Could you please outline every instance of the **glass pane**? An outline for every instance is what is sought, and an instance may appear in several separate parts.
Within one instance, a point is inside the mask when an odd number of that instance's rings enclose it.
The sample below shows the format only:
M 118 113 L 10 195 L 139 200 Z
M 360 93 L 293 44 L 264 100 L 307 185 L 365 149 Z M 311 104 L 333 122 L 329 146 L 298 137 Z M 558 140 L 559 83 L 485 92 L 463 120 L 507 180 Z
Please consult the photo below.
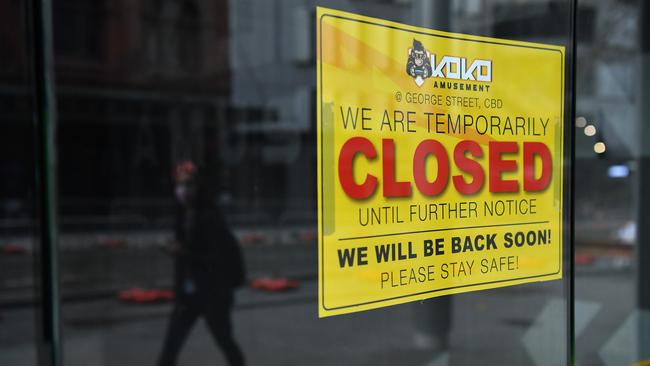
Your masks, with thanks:
M 35 276 L 37 248 L 35 219 L 36 191 L 34 173 L 35 155 L 32 87 L 30 75 L 30 51 L 27 46 L 26 5 L 17 1 L 6 1 L 0 4 L 0 105 L 0 169 L 2 176 L 0 183 L 0 365 L 36 365 L 36 319 L 38 299 L 38 285 Z
M 576 337 L 578 362 L 582 364 L 605 365 L 644 365 L 650 360 L 648 309 L 647 244 L 647 221 L 649 216 L 646 187 L 648 182 L 647 117 L 648 79 L 647 42 L 650 32 L 643 20 L 647 18 L 648 6 L 642 2 L 598 2 L 583 8 L 590 10 L 580 18 L 577 84 L 576 157 Z
M 222 362 L 276 365 L 365 365 L 430 364 L 559 365 L 567 363 L 566 302 L 565 279 L 443 297 L 330 318 L 318 319 L 316 95 L 316 5 L 444 31 L 569 46 L 569 1 L 492 2 L 476 1 L 214 1 L 172 0 L 122 2 L 71 0 L 53 0 L 60 128 L 59 133 L 60 178 L 61 272 L 66 365 L 121 365 L 170 364 L 178 357 L 179 364 L 198 365 Z

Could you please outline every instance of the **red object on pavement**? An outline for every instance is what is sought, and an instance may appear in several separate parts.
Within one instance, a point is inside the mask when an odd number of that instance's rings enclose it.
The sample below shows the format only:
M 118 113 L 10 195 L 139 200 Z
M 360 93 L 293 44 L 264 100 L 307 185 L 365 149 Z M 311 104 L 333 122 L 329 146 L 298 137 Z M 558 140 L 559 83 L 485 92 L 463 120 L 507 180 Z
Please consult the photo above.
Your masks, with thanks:
M 318 239 L 318 235 L 317 232 L 313 231 L 303 231 L 300 236 L 301 240 L 306 241 L 314 241 Z
M 0 246 L 0 250 L 2 254 L 9 255 L 13 255 L 24 254 L 27 250 L 23 247 L 19 246 L 15 244 L 10 243 Z
M 117 298 L 122 301 L 128 302 L 143 303 L 148 303 L 168 301 L 173 299 L 175 295 L 172 290 L 152 289 L 133 288 L 128 290 L 122 291 L 118 293 Z
M 250 287 L 255 289 L 272 292 L 277 292 L 291 290 L 295 289 L 299 287 L 299 281 L 285 278 L 258 278 L 250 281 Z
M 102 239 L 104 240 L 100 240 L 99 245 L 106 248 L 112 249 L 116 249 L 120 248 L 125 247 L 127 243 L 125 239 Z
M 576 255 L 575 256 L 575 264 L 579 266 L 584 265 L 589 265 L 593 263 L 595 258 L 591 255 L 583 254 L 578 254 Z
M 267 238 L 263 235 L 258 233 L 247 233 L 242 236 L 240 240 L 242 243 L 246 245 L 251 244 L 259 244 L 265 242 Z

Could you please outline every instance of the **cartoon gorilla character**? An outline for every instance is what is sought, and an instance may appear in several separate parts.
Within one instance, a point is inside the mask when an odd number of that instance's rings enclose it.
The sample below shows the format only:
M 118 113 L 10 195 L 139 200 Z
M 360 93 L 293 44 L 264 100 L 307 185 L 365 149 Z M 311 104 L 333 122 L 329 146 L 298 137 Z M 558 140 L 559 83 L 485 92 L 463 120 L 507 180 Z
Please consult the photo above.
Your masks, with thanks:
M 423 79 L 430 77 L 432 73 L 432 70 L 429 56 L 429 52 L 425 49 L 420 41 L 413 39 L 413 47 L 409 51 L 409 55 L 407 64 L 406 69 L 407 74 L 415 78 L 420 77 Z

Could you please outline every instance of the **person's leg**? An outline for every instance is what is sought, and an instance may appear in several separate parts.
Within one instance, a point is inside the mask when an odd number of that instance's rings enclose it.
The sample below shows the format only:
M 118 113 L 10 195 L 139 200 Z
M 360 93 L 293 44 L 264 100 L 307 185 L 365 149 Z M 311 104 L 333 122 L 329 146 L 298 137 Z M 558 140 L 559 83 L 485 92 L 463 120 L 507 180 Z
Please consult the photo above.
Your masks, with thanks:
M 174 308 L 170 317 L 163 345 L 158 363 L 158 366 L 172 366 L 176 364 L 179 353 L 192 327 L 198 316 L 198 311 L 194 305 L 178 302 L 174 304 Z
M 230 366 L 239 366 L 244 365 L 244 359 L 243 354 L 239 346 L 236 342 L 232 333 L 231 313 L 232 303 L 232 296 L 230 295 L 211 302 L 210 306 L 205 306 L 203 311 L 208 327 L 212 334 L 217 344 L 222 350 Z

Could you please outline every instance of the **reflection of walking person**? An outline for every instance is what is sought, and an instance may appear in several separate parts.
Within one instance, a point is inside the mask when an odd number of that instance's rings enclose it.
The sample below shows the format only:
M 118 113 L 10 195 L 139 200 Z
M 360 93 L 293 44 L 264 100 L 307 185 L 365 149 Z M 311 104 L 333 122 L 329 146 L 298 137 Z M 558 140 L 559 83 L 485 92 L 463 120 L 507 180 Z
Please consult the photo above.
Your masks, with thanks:
M 202 315 L 216 342 L 223 352 L 230 365 L 244 365 L 243 355 L 233 336 L 231 320 L 231 313 L 234 289 L 243 284 L 245 275 L 241 252 L 237 242 L 216 205 L 212 202 L 215 183 L 210 181 L 205 174 L 200 174 L 191 162 L 184 162 L 177 165 L 174 173 L 176 196 L 178 205 L 175 231 L 177 243 L 174 249 L 175 259 L 175 273 L 174 284 L 176 296 L 158 365 L 174 365 L 181 349 L 194 323 Z

